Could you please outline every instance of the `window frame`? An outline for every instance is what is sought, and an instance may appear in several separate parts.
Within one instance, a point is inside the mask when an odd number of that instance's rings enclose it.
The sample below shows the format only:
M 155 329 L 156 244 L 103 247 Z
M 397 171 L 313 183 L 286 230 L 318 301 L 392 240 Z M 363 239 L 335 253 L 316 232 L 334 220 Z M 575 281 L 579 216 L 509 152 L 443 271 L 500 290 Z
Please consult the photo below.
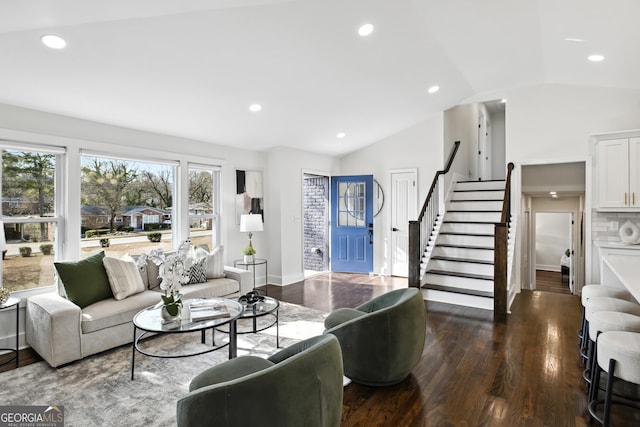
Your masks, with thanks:
M 189 237 L 191 234 L 191 228 L 190 226 L 192 219 L 208 219 L 212 221 L 211 236 L 212 249 L 221 244 L 220 235 L 221 230 L 219 204 L 220 206 L 220 190 L 221 186 L 220 183 L 221 169 L 219 166 L 188 162 L 186 170 L 187 182 L 191 171 L 192 170 L 211 172 L 212 176 L 212 196 L 211 200 L 212 204 L 212 214 L 193 214 L 187 213 L 187 222 L 189 226 Z M 186 201 L 188 207 L 190 203 L 189 197 L 190 191 L 189 184 L 187 183 Z
M 63 195 L 67 190 L 65 177 L 67 170 L 68 153 L 65 147 L 42 145 L 28 142 L 0 139 L 0 153 L 6 150 L 24 152 L 47 154 L 55 155 L 54 188 L 54 203 L 53 216 L 41 217 L 16 217 L 4 215 L 2 203 L 0 203 L 0 220 L 3 224 L 32 224 L 51 223 L 55 224 L 53 246 L 54 244 L 54 262 L 64 258 L 65 252 L 66 219 L 67 219 Z M 51 289 L 55 286 L 55 282 L 47 285 L 11 291 L 17 296 L 22 298 Z M 0 287 L 4 287 L 4 264 L 0 259 Z M 0 180 L 0 198 L 3 196 L 2 178 Z M 0 154 L 0 177 L 3 170 L 2 158 Z

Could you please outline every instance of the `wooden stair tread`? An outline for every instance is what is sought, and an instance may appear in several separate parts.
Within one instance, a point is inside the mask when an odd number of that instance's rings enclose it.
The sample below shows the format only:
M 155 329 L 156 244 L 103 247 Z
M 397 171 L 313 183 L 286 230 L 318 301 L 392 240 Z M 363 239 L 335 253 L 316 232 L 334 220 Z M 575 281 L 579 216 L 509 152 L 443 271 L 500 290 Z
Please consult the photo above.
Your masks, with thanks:
M 425 274 L 429 274 L 429 273 L 433 274 L 458 277 L 464 278 L 484 280 L 493 281 L 493 277 L 491 276 L 475 274 L 470 273 L 454 272 L 440 270 L 436 270 L 430 269 L 425 272 Z
M 448 210 L 447 213 L 451 212 L 455 212 L 460 213 L 460 212 L 469 213 L 500 213 L 503 211 L 501 210 L 459 210 L 451 209 L 453 210 Z
M 470 233 L 451 231 L 453 232 L 442 232 L 442 231 L 438 234 L 443 235 L 460 236 L 481 237 L 494 237 L 494 234 L 482 233 Z
M 489 265 L 493 265 L 494 263 L 493 261 L 481 260 L 466 258 L 447 257 L 443 256 L 433 256 L 432 255 L 431 260 L 437 260 L 446 261 L 461 262 L 478 264 Z
M 493 298 L 494 296 L 493 292 L 475 290 L 466 288 L 461 288 L 425 283 L 422 287 L 422 289 L 427 289 L 468 295 L 487 298 Z
M 488 250 L 494 250 L 494 246 L 484 246 L 470 245 L 452 244 L 444 243 L 440 243 L 435 246 L 436 247 L 447 247 L 456 248 L 467 249 Z

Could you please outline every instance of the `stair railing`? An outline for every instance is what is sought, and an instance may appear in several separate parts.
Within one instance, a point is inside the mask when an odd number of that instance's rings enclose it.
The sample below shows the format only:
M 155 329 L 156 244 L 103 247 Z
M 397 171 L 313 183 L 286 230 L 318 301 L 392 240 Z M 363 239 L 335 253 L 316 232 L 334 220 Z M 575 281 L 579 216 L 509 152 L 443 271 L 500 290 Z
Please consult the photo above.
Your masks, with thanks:
M 505 184 L 505 191 L 500 222 L 495 224 L 494 247 L 494 317 L 503 317 L 507 315 L 508 295 L 508 235 L 511 218 L 511 174 L 514 167 L 513 163 L 507 164 L 507 174 Z
M 440 176 L 445 175 L 449 172 L 457 152 L 460 145 L 460 141 L 455 141 L 447 163 L 445 168 L 436 172 L 430 188 L 417 220 L 409 221 L 408 263 L 408 283 L 410 287 L 420 287 L 421 276 L 420 271 L 421 259 L 427 247 L 431 233 L 433 230 L 440 211 L 440 199 L 439 180 Z

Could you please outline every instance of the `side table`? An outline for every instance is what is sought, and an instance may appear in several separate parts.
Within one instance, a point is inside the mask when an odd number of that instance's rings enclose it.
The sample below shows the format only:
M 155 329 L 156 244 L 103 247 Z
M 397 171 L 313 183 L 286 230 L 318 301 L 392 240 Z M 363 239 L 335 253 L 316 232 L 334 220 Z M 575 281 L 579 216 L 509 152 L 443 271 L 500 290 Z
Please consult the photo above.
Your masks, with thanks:
M 264 265 L 265 273 L 265 295 L 268 295 L 267 280 L 268 275 L 267 264 L 267 260 L 265 259 L 255 258 L 253 262 L 246 262 L 242 259 L 234 260 L 234 267 L 240 266 L 247 270 L 249 269 L 249 266 L 252 266 L 253 272 L 253 285 L 254 291 L 256 286 L 256 266 Z
M 11 362 L 15 360 L 17 368 L 19 365 L 19 304 L 21 299 L 17 297 L 10 297 L 4 304 L 0 304 L 0 311 L 14 307 L 15 308 L 16 318 L 15 346 L 15 348 L 1 348 L 0 351 L 11 351 L 15 353 L 13 357 L 6 361 L 0 364 L 2 366 Z

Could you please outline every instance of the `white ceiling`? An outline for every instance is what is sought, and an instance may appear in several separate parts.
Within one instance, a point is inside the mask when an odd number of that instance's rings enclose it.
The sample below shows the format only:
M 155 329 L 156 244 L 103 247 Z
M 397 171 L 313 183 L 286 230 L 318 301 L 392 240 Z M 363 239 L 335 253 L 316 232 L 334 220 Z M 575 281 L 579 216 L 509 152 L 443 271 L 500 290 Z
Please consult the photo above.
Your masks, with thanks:
M 122 126 L 239 147 L 262 150 L 281 145 L 339 156 L 389 136 L 432 115 L 470 99 L 488 100 L 503 97 L 510 88 L 539 83 L 575 84 L 640 89 L 640 0 L 340 0 L 33 0 L 0 2 L 0 102 Z M 44 47 L 38 38 L 47 32 L 63 36 L 68 41 L 67 49 L 56 51 Z M 370 22 L 376 30 L 366 39 L 356 35 L 359 25 Z M 602 63 L 591 63 L 585 58 L 592 53 L 602 53 L 606 58 Z M 247 109 L 251 103 L 262 103 L 264 110 L 253 114 Z M 432 84 L 442 87 L 434 96 L 425 92 Z M 586 42 L 568 42 L 564 38 L 582 38 Z M 335 138 L 338 131 L 348 134 L 342 139 Z

